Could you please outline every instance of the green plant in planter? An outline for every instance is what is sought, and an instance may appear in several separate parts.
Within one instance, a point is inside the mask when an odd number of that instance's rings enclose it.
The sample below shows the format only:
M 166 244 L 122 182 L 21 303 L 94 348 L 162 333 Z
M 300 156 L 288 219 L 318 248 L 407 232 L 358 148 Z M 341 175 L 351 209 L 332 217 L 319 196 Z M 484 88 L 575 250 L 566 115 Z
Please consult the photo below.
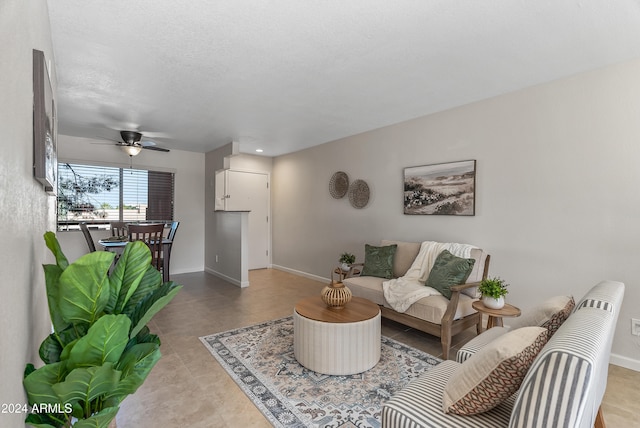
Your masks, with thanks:
M 339 262 L 342 263 L 350 265 L 354 263 L 356 259 L 355 255 L 352 254 L 347 252 L 343 252 L 340 257 Z
M 44 266 L 48 304 L 54 332 L 41 343 L 39 354 L 45 365 L 37 369 L 31 364 L 27 364 L 23 383 L 27 393 L 30 409 L 37 409 L 26 418 L 26 422 L 35 427 L 106 428 L 115 416 L 123 399 L 137 390 L 161 356 L 159 337 L 151 333 L 146 325 L 154 315 L 173 299 L 182 287 L 172 281 L 163 283 L 160 272 L 151 266 L 151 252 L 142 241 L 129 242 L 110 275 L 109 270 L 115 257 L 113 253 L 101 251 L 86 254 L 70 264 L 63 253 L 54 233 L 48 231 L 44 236 L 46 244 L 56 258 L 56 264 Z
M 508 288 L 509 284 L 502 279 L 498 277 L 488 278 L 482 280 L 478 288 L 482 295 L 490 297 L 497 299 L 508 294 Z

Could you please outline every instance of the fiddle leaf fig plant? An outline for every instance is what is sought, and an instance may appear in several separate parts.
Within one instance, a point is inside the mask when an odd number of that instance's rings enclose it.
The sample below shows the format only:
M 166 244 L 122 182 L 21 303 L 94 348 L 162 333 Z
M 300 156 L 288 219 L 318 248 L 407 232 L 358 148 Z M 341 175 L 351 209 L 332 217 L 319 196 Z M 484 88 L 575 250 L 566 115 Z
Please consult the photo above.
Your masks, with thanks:
M 151 252 L 141 240 L 129 243 L 110 274 L 115 254 L 101 251 L 89 253 L 70 263 L 64 255 L 54 233 L 48 231 L 44 236 L 47 246 L 55 256 L 56 264 L 44 265 L 47 296 L 53 331 L 41 344 L 39 354 L 45 365 L 37 369 L 33 364 L 27 364 L 23 383 L 26 390 L 30 409 L 36 410 L 27 416 L 26 423 L 41 428 L 74 427 L 106 428 L 115 416 L 123 399 L 137 390 L 161 356 L 159 336 L 152 334 L 146 325 L 153 316 L 172 300 L 182 287 L 171 281 L 163 284 L 161 274 L 151 264 Z

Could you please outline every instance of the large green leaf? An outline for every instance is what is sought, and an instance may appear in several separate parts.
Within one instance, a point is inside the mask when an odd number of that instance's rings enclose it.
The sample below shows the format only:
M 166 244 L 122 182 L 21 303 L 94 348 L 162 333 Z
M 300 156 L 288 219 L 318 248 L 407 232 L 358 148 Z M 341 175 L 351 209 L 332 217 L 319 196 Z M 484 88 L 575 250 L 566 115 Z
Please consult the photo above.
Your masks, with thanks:
M 78 340 L 81 337 L 85 335 L 88 330 L 88 324 L 80 324 L 74 325 L 70 324 L 66 329 L 58 333 L 54 333 L 47 337 L 42 343 L 39 350 L 40 357 L 47 364 L 56 362 L 67 359 L 71 347 L 67 346 Z
M 130 319 L 125 315 L 104 315 L 95 322 L 89 329 L 86 335 L 80 338 L 70 351 L 68 362 L 68 368 L 73 369 L 77 367 L 98 366 L 102 365 L 108 362 L 114 364 L 119 360 L 126 345 L 129 339 L 129 332 L 131 325 Z
M 47 414 L 40 414 L 30 413 L 25 420 L 27 424 L 36 428 L 56 428 L 59 424 L 54 420 Z
M 30 405 L 37 404 L 54 404 L 63 403 L 53 389 L 53 386 L 63 380 L 67 372 L 65 361 L 46 365 L 32 372 L 25 377 L 23 381 L 24 386 L 27 392 L 28 399 Z
M 65 346 L 70 343 L 84 336 L 87 332 L 90 326 L 88 323 L 80 323 L 71 325 L 66 329 L 61 332 L 59 332 L 58 337 L 62 345 Z
M 60 355 L 63 349 L 55 334 L 51 333 L 42 343 L 39 349 L 39 353 L 40 357 L 44 363 L 49 364 L 54 363 L 60 361 Z
M 60 276 L 59 305 L 63 317 L 67 322 L 92 324 L 105 308 L 109 298 L 109 280 L 107 275 L 115 254 L 105 251 L 98 251 L 84 255 L 67 267 Z
M 130 316 L 132 322 L 133 328 L 130 334 L 130 338 L 136 336 L 141 329 L 150 321 L 152 317 L 171 301 L 183 286 L 176 285 L 173 281 L 170 281 L 165 283 L 159 288 L 138 303 Z
M 144 374 L 146 376 L 151 370 L 160 357 L 159 349 L 159 345 L 152 343 L 141 343 L 134 346 L 125 352 L 115 367 L 122 372 L 122 379 L 124 379 L 132 373 Z
M 65 380 L 52 386 L 54 391 L 63 403 L 72 403 L 78 401 L 89 403 L 98 397 L 106 395 L 116 387 L 121 375 L 120 371 L 114 369 L 113 364 L 106 362 L 103 366 L 84 367 L 80 367 L 73 370 L 68 374 Z
M 65 346 L 60 356 L 60 360 L 65 362 L 69 359 L 70 353 L 73 348 L 78 341 L 80 339 L 76 339 Z
M 131 338 L 128 342 L 124 352 L 128 351 L 131 347 L 137 344 L 148 343 L 152 343 L 160 346 L 161 344 L 160 338 L 156 334 L 151 334 L 149 328 L 145 325 L 138 333 L 135 337 Z
M 133 346 L 133 347 L 124 353 L 117 367 L 122 373 L 121 378 L 117 386 L 112 393 L 108 394 L 107 398 L 116 398 L 120 403 L 127 395 L 135 393 L 145 380 L 152 369 L 161 357 L 159 346 L 156 344 L 146 343 Z
M 138 303 L 161 287 L 162 285 L 162 274 L 150 264 L 147 269 L 134 293 L 131 296 L 122 310 L 121 312 L 130 316 L 133 312 Z
M 145 243 L 141 241 L 135 241 L 127 244 L 123 253 L 119 259 L 110 277 L 112 293 L 110 297 L 108 308 L 112 313 L 121 313 L 131 296 L 137 289 L 141 280 L 151 263 L 151 252 Z
M 48 231 L 44 234 L 45 244 L 51 251 L 55 255 L 57 265 L 59 266 L 61 270 L 64 270 L 68 267 L 69 263 L 67 259 L 62 251 L 56 236 L 54 232 Z
M 27 377 L 27 376 L 35 371 L 37 371 L 36 370 L 35 366 L 32 363 L 28 363 L 25 368 L 24 374 L 23 378 Z
M 119 407 L 108 407 L 103 409 L 99 412 L 86 419 L 81 419 L 76 422 L 73 426 L 75 428 L 107 428 L 119 410 Z
M 63 271 L 58 265 L 52 265 L 43 265 L 48 303 L 50 313 L 50 317 L 54 328 L 54 332 L 59 332 L 65 329 L 69 324 L 63 317 L 59 305 L 59 279 Z

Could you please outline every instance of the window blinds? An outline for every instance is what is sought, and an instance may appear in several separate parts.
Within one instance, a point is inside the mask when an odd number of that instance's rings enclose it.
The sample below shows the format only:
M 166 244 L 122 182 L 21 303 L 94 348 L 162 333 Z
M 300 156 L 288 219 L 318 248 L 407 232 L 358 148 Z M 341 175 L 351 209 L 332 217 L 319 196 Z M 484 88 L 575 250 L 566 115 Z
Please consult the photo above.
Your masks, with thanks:
M 64 228 L 64 225 L 75 225 L 83 221 L 91 223 L 108 223 L 112 221 L 173 221 L 174 173 L 134 169 L 63 163 L 58 163 L 58 225 Z

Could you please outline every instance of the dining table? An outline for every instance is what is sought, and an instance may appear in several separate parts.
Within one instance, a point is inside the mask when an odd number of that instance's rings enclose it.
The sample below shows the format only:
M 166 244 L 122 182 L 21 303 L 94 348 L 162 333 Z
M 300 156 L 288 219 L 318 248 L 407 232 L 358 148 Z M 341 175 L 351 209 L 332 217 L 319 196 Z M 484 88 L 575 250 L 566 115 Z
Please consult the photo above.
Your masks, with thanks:
M 104 250 L 116 253 L 118 256 L 122 254 L 126 245 L 130 241 L 125 237 L 112 237 L 98 240 L 98 244 L 104 248 Z M 163 282 L 169 281 L 169 276 L 170 256 L 172 243 L 173 241 L 167 238 L 163 238 L 162 242 L 163 248 L 163 267 L 162 265 Z

